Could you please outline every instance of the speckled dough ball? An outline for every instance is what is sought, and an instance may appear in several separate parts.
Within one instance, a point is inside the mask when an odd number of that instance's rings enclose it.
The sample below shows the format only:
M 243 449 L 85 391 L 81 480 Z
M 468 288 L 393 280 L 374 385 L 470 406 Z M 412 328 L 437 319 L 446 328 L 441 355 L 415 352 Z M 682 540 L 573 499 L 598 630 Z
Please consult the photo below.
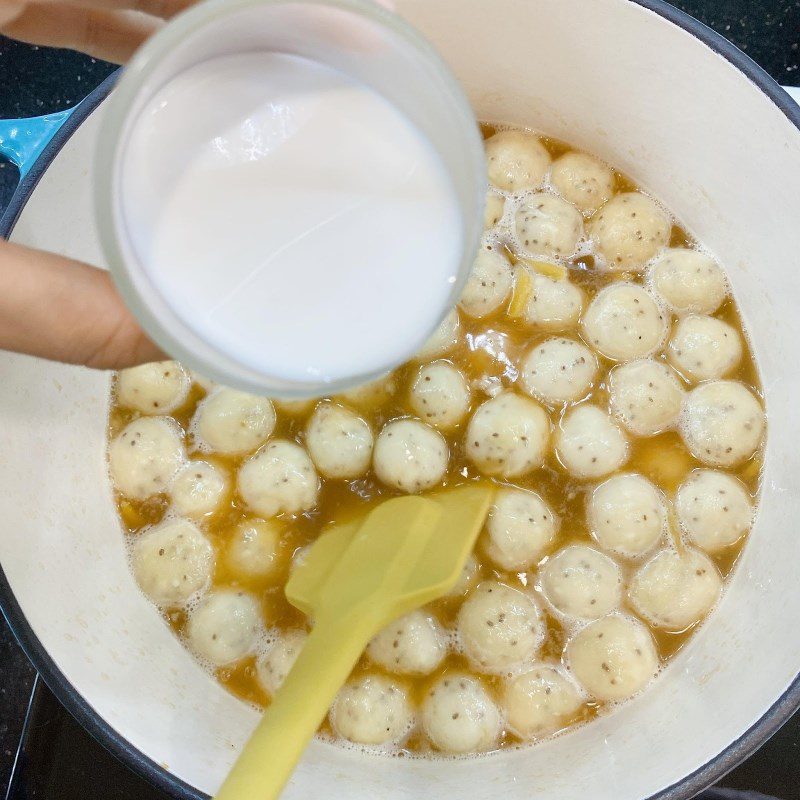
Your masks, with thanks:
M 578 242 L 583 236 L 583 217 L 577 208 L 562 198 L 548 193 L 538 193 L 526 197 L 520 201 L 514 216 L 514 229 L 519 246 L 530 255 L 558 258 L 567 258 L 575 252 Z
M 554 540 L 558 529 L 559 521 L 540 496 L 534 492 L 515 488 L 505 488 L 498 491 L 486 523 L 486 534 L 482 542 L 484 552 L 499 568 L 511 571 L 526 570 L 542 558 Z
M 671 549 L 661 551 L 637 571 L 632 580 L 629 591 L 630 600 L 638 614 L 656 626 L 672 630 L 682 630 L 703 618 L 717 601 L 722 587 L 722 579 L 716 567 L 708 557 L 697 550 L 686 549 L 681 553 Z
M 724 322 L 713 317 L 701 315 L 692 315 L 682 318 L 678 323 L 667 348 L 667 354 L 670 362 L 685 376 L 694 381 L 712 380 L 726 376 L 741 362 L 743 348 L 740 335 L 733 327 Z
M 548 330 L 557 331 L 566 330 L 576 325 L 583 309 L 584 297 L 582 290 L 567 279 L 555 279 L 530 271 L 532 289 L 524 313 L 524 322 L 528 325 Z
M 474 556 L 470 555 L 465 563 L 457 580 L 454 586 L 444 597 L 450 599 L 462 597 L 475 586 L 480 579 L 480 565 Z
M 457 630 L 461 647 L 476 669 L 483 672 L 498 674 L 514 671 L 530 661 L 538 651 L 545 634 L 545 626 L 538 608 L 532 598 L 520 591 L 495 581 L 487 581 L 480 584 L 468 597 L 459 610 L 457 621 Z
M 112 481 L 116 489 L 126 497 L 142 500 L 164 491 L 185 460 L 185 454 L 181 430 L 173 420 L 159 417 L 142 417 L 128 424 L 109 445 L 109 465 Z
M 694 471 L 679 487 L 676 494 L 675 507 L 679 523 L 686 536 L 695 544 L 708 552 L 715 553 L 738 541 L 751 527 L 754 513 L 751 497 L 743 484 L 731 475 L 714 470 L 699 469 Z
M 590 235 L 596 241 L 598 254 L 603 258 L 609 270 L 639 270 L 669 241 L 671 230 L 671 221 L 665 212 L 651 198 L 638 192 L 628 192 L 617 195 L 606 203 L 592 218 L 589 224 Z
M 235 663 L 253 652 L 262 630 L 261 613 L 257 599 L 249 593 L 233 589 L 211 591 L 190 615 L 186 629 L 189 646 L 201 658 L 216 666 L 224 666 Z
M 585 619 L 596 619 L 619 607 L 622 596 L 622 576 L 619 567 L 612 559 L 589 546 L 576 544 L 564 548 L 546 561 L 539 574 L 542 591 L 553 607 L 564 615 Z
M 680 424 L 680 432 L 687 447 L 696 458 L 707 465 L 728 467 L 738 464 L 753 455 L 761 443 L 765 425 L 764 412 L 758 400 L 748 388 L 739 382 L 721 380 L 702 384 L 688 394 L 683 405 Z
M 456 346 L 459 340 L 461 332 L 461 325 L 458 310 L 453 307 L 436 330 L 416 356 L 416 360 L 424 362 L 443 356 L 452 351 Z
M 500 711 L 485 688 L 478 679 L 462 673 L 448 673 L 436 681 L 424 699 L 422 707 L 422 722 L 424 731 L 431 742 L 440 751 L 457 754 L 490 750 L 497 746 L 502 721 Z
M 582 320 L 583 335 L 587 342 L 605 356 L 618 361 L 627 361 L 646 357 L 659 348 L 667 335 L 667 317 L 650 294 L 641 286 L 621 281 L 606 287 L 597 294 L 590 304 Z
M 328 402 L 322 402 L 316 408 L 307 425 L 305 441 L 310 456 L 322 476 L 332 479 L 353 479 L 361 476 L 367 472 L 371 461 L 373 445 L 373 435 L 368 423 L 354 412 L 339 404 Z
M 510 392 L 504 392 L 486 401 L 478 408 L 468 424 L 466 435 L 466 446 L 467 456 L 483 474 L 508 478 L 525 474 L 542 466 L 549 444 L 551 425 L 547 413 L 535 402 Z
M 256 672 L 258 680 L 263 689 L 271 696 L 275 694 L 282 684 L 295 662 L 307 639 L 307 633 L 300 629 L 293 629 L 281 633 L 279 637 L 266 652 L 260 655 L 256 662 Z
M 409 400 L 412 410 L 425 422 L 441 430 L 450 430 L 457 426 L 466 416 L 469 410 L 471 397 L 469 387 L 463 373 L 452 364 L 446 361 L 436 361 L 419 368 L 411 386 Z
M 614 195 L 614 174 L 611 168 L 589 155 L 576 152 L 567 152 L 552 164 L 550 180 L 556 190 L 568 201 L 583 211 L 588 212 L 594 211 L 609 200 Z
M 507 130 L 496 133 L 485 142 L 489 182 L 500 190 L 512 192 L 540 187 L 550 164 L 550 155 L 536 136 L 522 131 Z
M 414 722 L 414 713 L 405 689 L 399 684 L 381 675 L 372 674 L 350 680 L 338 693 L 329 713 L 331 725 L 338 735 L 355 743 L 367 745 L 379 745 L 400 740 L 411 730 Z
M 238 574 L 242 574 L 248 577 L 264 577 L 275 571 L 278 565 L 282 526 L 274 520 L 245 519 L 237 524 L 230 534 L 226 542 L 225 559 L 227 566 Z
M 434 617 L 420 610 L 416 610 L 396 620 L 387 626 L 372 639 L 366 650 L 367 656 L 375 663 L 392 672 L 403 674 L 429 674 L 441 663 L 447 651 L 447 644 L 444 632 Z
M 479 250 L 468 279 L 459 300 L 459 306 L 464 313 L 473 318 L 482 318 L 497 310 L 510 294 L 513 282 L 513 276 L 510 262 L 498 249 L 484 243 Z
M 594 405 L 581 404 L 568 412 L 557 427 L 555 441 L 556 450 L 559 460 L 566 470 L 576 478 L 585 479 L 598 479 L 618 469 L 627 461 L 629 453 L 628 441 L 624 433 L 608 414 Z
M 553 733 L 569 724 L 574 718 L 583 703 L 583 697 L 575 684 L 562 672 L 561 668 L 548 664 L 538 663 L 529 671 L 516 677 L 505 686 L 503 694 L 503 706 L 509 728 L 523 739 L 529 740 L 543 737 Z
M 652 636 L 646 626 L 637 620 L 615 613 L 594 621 L 577 633 L 567 645 L 566 654 L 570 670 L 581 685 L 598 701 L 618 701 L 626 699 L 643 689 L 655 675 L 659 666 L 658 656 Z
M 146 364 L 122 370 L 117 374 L 116 389 L 117 400 L 121 406 L 138 410 L 146 414 L 164 414 L 172 412 L 186 401 L 191 385 L 191 379 L 187 372 L 174 360 Z
M 648 282 L 655 292 L 670 309 L 678 313 L 691 312 L 705 314 L 712 314 L 717 310 L 727 295 L 728 289 L 726 278 L 722 270 L 711 257 L 698 251 L 684 248 L 669 248 L 655 258 L 648 271 Z
M 161 522 L 138 536 L 134 542 L 131 555 L 131 561 L 134 575 L 141 589 L 152 601 L 165 608 L 172 608 L 182 605 L 194 594 L 207 585 L 210 579 L 214 561 L 214 552 L 210 542 L 192 522 L 184 519 L 173 518 Z
M 532 347 L 520 363 L 520 381 L 523 388 L 527 393 L 548 404 L 557 405 L 576 401 L 585 397 L 590 390 L 597 374 L 598 366 L 596 357 L 585 345 L 572 339 L 560 337 L 546 340 Z
M 206 461 L 190 461 L 181 468 L 171 483 L 169 489 L 173 510 L 179 514 L 191 517 L 201 517 L 217 511 L 228 492 L 230 487 L 228 476 L 222 469 Z
M 193 418 L 192 429 L 201 450 L 209 450 L 225 454 L 235 454 L 247 452 L 255 449 L 265 442 L 274 429 L 276 418 L 274 409 L 269 399 L 226 388 L 218 388 L 200 403 Z
M 504 211 L 505 198 L 501 195 L 491 190 L 487 192 L 484 213 L 484 229 L 489 229 L 495 226 L 499 222 L 503 215 Z
M 629 473 L 611 477 L 592 491 L 587 502 L 587 520 L 592 536 L 603 549 L 630 558 L 637 558 L 652 550 L 661 539 L 666 529 L 667 512 L 662 494 L 650 481 L 638 474 Z
M 642 359 L 614 367 L 609 374 L 608 385 L 611 411 L 632 434 L 639 436 L 652 436 L 673 427 L 677 422 L 685 392 L 679 378 L 669 366 L 653 359 Z
M 424 491 L 440 484 L 447 470 L 449 455 L 448 446 L 442 435 L 429 426 L 418 420 L 410 419 L 400 419 L 388 423 L 381 431 L 375 444 L 373 461 L 376 475 L 385 484 L 409 493 Z
M 304 449 L 291 441 L 275 440 L 268 443 L 241 465 L 238 475 L 238 490 L 241 497 L 252 511 L 264 517 L 271 517 L 283 513 L 294 514 L 313 508 L 316 503 L 319 489 L 319 479 L 312 462 Z

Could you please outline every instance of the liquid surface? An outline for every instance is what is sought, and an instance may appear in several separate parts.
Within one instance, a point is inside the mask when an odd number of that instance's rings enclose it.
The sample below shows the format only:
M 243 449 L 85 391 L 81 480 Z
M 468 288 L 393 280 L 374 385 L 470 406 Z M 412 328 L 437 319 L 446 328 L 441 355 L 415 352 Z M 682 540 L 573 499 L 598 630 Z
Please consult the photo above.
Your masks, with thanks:
M 627 435 L 629 447 L 625 462 L 614 472 L 592 480 L 570 475 L 550 442 L 543 465 L 498 483 L 537 493 L 559 522 L 557 533 L 531 566 L 518 570 L 501 568 L 487 549 L 486 531 L 475 549 L 475 574 L 461 592 L 431 603 L 424 609 L 445 632 L 447 653 L 438 664 L 421 674 L 402 674 L 364 653 L 350 681 L 379 676 L 404 692 L 415 717 L 407 733 L 383 744 L 381 750 L 403 755 L 432 755 L 449 749 L 436 743 L 423 723 L 424 708 L 434 686 L 454 676 L 471 675 L 501 712 L 501 725 L 494 738 L 476 750 L 515 746 L 563 732 L 611 710 L 617 705 L 581 688 L 579 704 L 553 719 L 537 733 L 523 734 L 509 725 L 508 687 L 514 676 L 483 669 L 469 658 L 457 633 L 460 610 L 482 582 L 497 581 L 530 596 L 540 609 L 544 639 L 525 669 L 550 665 L 575 681 L 565 647 L 589 622 L 567 616 L 552 606 L 542 589 L 542 572 L 554 555 L 569 545 L 580 544 L 603 550 L 590 529 L 586 503 L 597 486 L 615 474 L 637 473 L 652 482 L 665 503 L 667 519 L 657 543 L 637 558 L 606 552 L 619 568 L 623 591 L 614 611 L 647 626 L 661 667 L 680 650 L 702 622 L 702 614 L 688 625 L 654 625 L 638 612 L 628 592 L 635 574 L 658 552 L 684 553 L 694 548 L 675 518 L 675 493 L 695 469 L 707 468 L 689 451 L 676 421 L 652 436 Z M 488 241 L 514 266 L 515 286 L 495 309 L 481 318 L 472 318 L 459 307 L 460 329 L 446 351 L 408 362 L 367 391 L 333 398 L 367 423 L 374 436 L 395 419 L 420 419 L 412 403 L 412 390 L 421 368 L 433 360 L 457 368 L 469 389 L 469 403 L 459 424 L 442 432 L 448 448 L 447 466 L 437 486 L 456 486 L 484 475 L 468 454 L 467 427 L 477 408 L 500 392 L 511 390 L 524 397 L 519 374 L 524 357 L 545 340 L 557 335 L 586 341 L 578 319 L 555 329 L 529 322 L 518 314 L 522 269 L 564 280 L 584 292 L 583 313 L 599 291 L 621 280 L 647 286 L 644 271 L 610 272 L 599 268 L 591 241 L 583 242 L 572 256 L 562 259 L 525 260 L 509 230 L 509 214 L 487 226 Z M 402 493 L 379 479 L 372 461 L 358 477 L 344 480 L 322 478 L 314 504 L 301 513 L 276 517 L 280 530 L 275 569 L 261 577 L 244 574 L 227 556 L 238 524 L 256 517 L 236 489 L 236 476 L 256 449 L 232 457 L 204 449 L 192 422 L 210 390 L 212 398 L 219 389 L 194 383 L 185 401 L 169 415 L 180 425 L 188 459 L 210 461 L 230 479 L 230 489 L 212 512 L 194 521 L 213 545 L 214 564 L 209 583 L 200 593 L 231 588 L 257 597 L 264 631 L 243 657 L 213 669 L 218 681 L 243 700 L 263 708 L 271 696 L 259 676 L 258 666 L 287 632 L 310 629 L 310 622 L 286 601 L 283 589 L 293 562 L 329 523 L 368 511 L 377 502 Z M 153 525 L 175 516 L 170 488 L 141 501 L 118 495 L 120 514 L 132 545 Z M 741 341 L 741 358 L 723 377 L 743 384 L 760 399 L 759 377 L 736 306 L 729 295 L 712 315 L 731 326 Z M 318 401 L 301 405 L 276 404 L 276 423 L 269 440 L 288 440 L 310 451 L 310 424 Z M 587 403 L 609 410 L 609 373 L 616 363 L 597 353 L 599 370 L 586 395 L 572 403 L 543 405 L 556 431 L 571 409 Z M 736 465 L 718 470 L 739 480 L 750 503 L 757 501 L 763 456 L 760 448 Z M 187 605 L 162 609 L 166 620 L 191 649 L 189 627 L 197 598 Z M 723 579 L 730 575 L 747 536 L 707 554 Z M 114 441 L 140 413 L 116 399 L 110 414 L 109 438 Z M 684 228 L 672 223 L 667 242 L 670 247 L 697 247 Z M 674 334 L 679 318 L 666 312 L 672 328 L 652 359 L 666 365 L 668 340 Z M 613 173 L 613 193 L 634 191 L 635 187 L 625 176 Z M 344 742 L 348 734 L 326 720 L 320 734 Z M 569 150 L 564 144 L 542 139 L 550 157 L 556 158 Z M 682 390 L 690 393 L 698 383 L 676 371 Z M 501 194 L 512 207 L 531 192 Z M 674 596 L 676 607 L 686 598 Z
M 133 248 L 159 295 L 198 336 L 248 367 L 277 378 L 301 381 L 322 380 L 374 373 L 414 352 L 433 328 L 449 294 L 459 266 L 462 230 L 452 186 L 438 156 L 424 138 L 388 101 L 338 72 L 298 56 L 263 53 L 222 57 L 190 68 L 156 92 L 131 129 L 122 168 L 123 210 Z

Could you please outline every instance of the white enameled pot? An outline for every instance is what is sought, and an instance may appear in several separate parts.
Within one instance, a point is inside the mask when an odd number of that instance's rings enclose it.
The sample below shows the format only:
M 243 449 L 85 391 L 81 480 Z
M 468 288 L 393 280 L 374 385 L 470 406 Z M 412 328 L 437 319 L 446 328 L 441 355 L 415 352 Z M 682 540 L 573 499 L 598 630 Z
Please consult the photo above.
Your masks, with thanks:
M 769 422 L 763 497 L 755 528 L 719 608 L 646 693 L 591 725 L 535 747 L 468 760 L 417 761 L 369 756 L 321 743 L 312 744 L 286 792 L 287 800 L 450 797 L 570 800 L 676 800 L 690 797 L 752 752 L 800 703 L 800 591 L 798 587 L 800 492 L 800 312 L 800 110 L 759 68 L 722 38 L 658 0 L 398 0 L 397 8 L 435 44 L 465 87 L 480 119 L 530 126 L 608 159 L 661 199 L 726 266 L 752 339 L 766 394 Z M 255 712 L 229 695 L 195 664 L 136 587 L 128 569 L 105 467 L 103 448 L 110 376 L 3 353 L 0 357 L 0 597 L 3 609 L 34 662 L 68 708 L 118 756 L 178 797 L 195 798 L 215 790 L 256 719 Z M 91 155 L 106 87 L 77 111 L 26 177 L 20 194 L 3 220 L 7 228 L 22 209 L 13 238 L 98 263 L 99 250 L 91 212 Z

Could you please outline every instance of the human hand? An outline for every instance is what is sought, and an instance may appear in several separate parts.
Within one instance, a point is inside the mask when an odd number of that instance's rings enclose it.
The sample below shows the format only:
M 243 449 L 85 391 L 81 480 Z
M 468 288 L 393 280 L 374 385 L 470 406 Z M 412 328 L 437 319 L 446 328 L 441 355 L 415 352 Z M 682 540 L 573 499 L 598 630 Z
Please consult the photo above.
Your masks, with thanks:
M 94 57 L 118 63 L 126 62 L 137 48 L 168 19 L 192 4 L 196 0 L 0 0 L 0 33 L 8 37 L 38 45 L 78 50 Z
M 0 241 L 0 348 L 60 361 L 107 369 L 116 369 L 165 358 L 164 354 L 144 333 L 116 290 L 108 273 L 77 261 Z M 190 5 L 194 0 L 42 0 L 0 0 L 0 34 L 35 44 L 80 50 L 95 57 L 121 63 L 127 60 L 141 43 L 169 18 Z

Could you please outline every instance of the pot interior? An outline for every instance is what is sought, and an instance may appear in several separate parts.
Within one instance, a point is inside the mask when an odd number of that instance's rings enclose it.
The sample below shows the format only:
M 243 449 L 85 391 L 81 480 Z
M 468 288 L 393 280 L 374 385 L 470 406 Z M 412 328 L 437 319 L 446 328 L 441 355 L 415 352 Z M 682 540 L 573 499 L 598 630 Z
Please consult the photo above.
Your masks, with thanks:
M 737 741 L 788 690 L 800 668 L 800 627 L 785 622 L 800 617 L 800 594 L 795 590 L 800 541 L 794 530 L 800 506 L 800 420 L 795 412 L 800 350 L 799 280 L 800 131 L 768 97 L 740 71 L 685 30 L 630 0 L 399 0 L 397 7 L 433 41 L 465 86 L 480 119 L 528 126 L 604 157 L 658 197 L 725 265 L 752 341 L 766 393 L 769 435 L 759 519 L 719 608 L 647 692 L 605 718 L 536 747 L 475 759 L 436 761 L 381 758 L 320 743 L 313 744 L 284 796 L 288 798 L 403 798 L 467 794 L 474 797 L 638 800 L 682 781 Z M 109 375 L 0 353 L 0 503 L 5 529 L 0 541 L 0 564 L 28 624 L 65 678 L 105 722 L 156 764 L 203 792 L 214 792 L 257 719 L 257 713 L 231 696 L 197 666 L 133 583 L 106 473 L 104 447 Z M 62 149 L 24 210 L 13 236 L 20 241 L 101 264 L 91 205 L 92 161 L 101 106 Z M 670 796 L 687 797 L 700 787 L 689 781 Z M 729 757 L 747 755 L 746 745 Z

